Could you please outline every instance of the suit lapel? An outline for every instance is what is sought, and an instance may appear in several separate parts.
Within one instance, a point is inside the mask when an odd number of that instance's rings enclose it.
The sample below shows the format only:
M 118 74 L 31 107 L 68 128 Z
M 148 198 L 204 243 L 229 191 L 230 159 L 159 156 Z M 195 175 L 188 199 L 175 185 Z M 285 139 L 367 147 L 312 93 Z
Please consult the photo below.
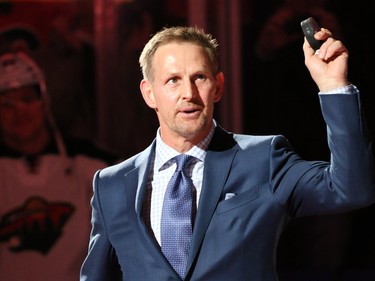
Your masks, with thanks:
M 206 155 L 202 187 L 196 220 L 193 233 L 192 242 L 188 264 L 189 268 L 190 268 L 197 254 L 217 205 L 220 199 L 224 185 L 235 155 L 237 151 L 236 144 L 231 135 L 219 128 L 217 128 Z
M 135 163 L 136 168 L 129 172 L 126 176 L 125 181 L 130 185 L 137 183 L 137 190 L 135 196 L 135 198 L 129 194 L 127 195 L 134 200 L 134 206 L 136 214 L 135 220 L 136 218 L 137 222 L 132 225 L 136 226 L 139 233 L 138 237 L 144 246 L 144 247 L 149 253 L 157 262 L 159 264 L 164 264 L 166 270 L 169 270 L 171 275 L 178 276 L 168 262 L 162 253 L 159 245 L 153 235 L 148 229 L 142 217 L 142 207 L 146 192 L 147 188 L 147 184 L 150 166 L 152 158 L 154 154 L 155 148 L 155 141 L 149 148 L 144 151 L 139 159 L 136 164 Z

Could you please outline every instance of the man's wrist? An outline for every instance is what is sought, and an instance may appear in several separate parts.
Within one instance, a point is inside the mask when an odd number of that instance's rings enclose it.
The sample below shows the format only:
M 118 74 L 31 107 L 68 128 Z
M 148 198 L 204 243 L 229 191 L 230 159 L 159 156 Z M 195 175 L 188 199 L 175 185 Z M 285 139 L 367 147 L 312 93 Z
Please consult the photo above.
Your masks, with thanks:
M 353 84 L 349 83 L 348 85 L 340 86 L 342 87 L 337 87 L 337 88 L 326 91 L 320 91 L 319 93 L 320 95 L 337 94 L 353 94 L 358 93 L 358 89 Z
M 318 84 L 318 89 L 319 87 L 320 92 L 326 92 L 340 88 L 351 84 L 346 78 L 342 80 L 333 79 L 331 80 L 329 79 L 324 81 L 324 83 L 322 83 Z

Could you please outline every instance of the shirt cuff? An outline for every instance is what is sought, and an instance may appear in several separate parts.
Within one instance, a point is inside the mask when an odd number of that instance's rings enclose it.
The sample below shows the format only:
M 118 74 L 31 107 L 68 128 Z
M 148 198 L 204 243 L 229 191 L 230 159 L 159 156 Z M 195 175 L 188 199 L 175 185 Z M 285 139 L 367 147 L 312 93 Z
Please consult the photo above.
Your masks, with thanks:
M 324 92 L 319 92 L 319 95 L 338 94 L 357 94 L 359 92 L 357 88 L 357 87 L 352 84 L 351 84 L 339 88 Z

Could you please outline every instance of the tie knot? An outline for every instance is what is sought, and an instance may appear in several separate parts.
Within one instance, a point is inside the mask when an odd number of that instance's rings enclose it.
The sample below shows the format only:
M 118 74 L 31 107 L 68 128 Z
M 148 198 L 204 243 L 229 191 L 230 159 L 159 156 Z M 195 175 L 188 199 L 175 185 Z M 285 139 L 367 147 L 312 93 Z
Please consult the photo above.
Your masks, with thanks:
M 181 171 L 185 170 L 185 169 L 190 162 L 194 159 L 194 157 L 186 154 L 181 154 L 175 157 L 175 158 L 177 166 L 176 171 Z

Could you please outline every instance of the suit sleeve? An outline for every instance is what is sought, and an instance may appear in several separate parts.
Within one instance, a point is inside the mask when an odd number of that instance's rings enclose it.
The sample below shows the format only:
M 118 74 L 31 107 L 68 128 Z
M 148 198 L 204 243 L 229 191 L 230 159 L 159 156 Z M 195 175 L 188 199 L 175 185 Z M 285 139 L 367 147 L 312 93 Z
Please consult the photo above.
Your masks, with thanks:
M 327 126 L 328 145 L 331 152 L 331 158 L 330 163 L 314 161 L 310 162 L 304 161 L 298 157 L 282 139 L 275 139 L 271 153 L 273 175 L 272 180 L 272 185 L 276 196 L 281 203 L 290 206 L 292 216 L 301 216 L 342 212 L 362 207 L 366 207 L 375 201 L 374 164 L 370 140 L 361 109 L 359 99 L 359 94 L 353 86 L 353 94 L 334 94 L 320 95 L 320 99 L 323 116 Z
M 92 211 L 92 228 L 90 236 L 90 240 L 88 254 L 82 266 L 81 270 L 80 281 L 100 281 L 107 280 L 109 281 L 122 280 L 120 267 L 117 261 L 117 257 L 115 251 L 108 238 L 105 223 L 101 212 L 100 201 L 100 192 L 99 188 L 100 170 L 95 175 L 93 180 L 94 194 L 91 201 Z

